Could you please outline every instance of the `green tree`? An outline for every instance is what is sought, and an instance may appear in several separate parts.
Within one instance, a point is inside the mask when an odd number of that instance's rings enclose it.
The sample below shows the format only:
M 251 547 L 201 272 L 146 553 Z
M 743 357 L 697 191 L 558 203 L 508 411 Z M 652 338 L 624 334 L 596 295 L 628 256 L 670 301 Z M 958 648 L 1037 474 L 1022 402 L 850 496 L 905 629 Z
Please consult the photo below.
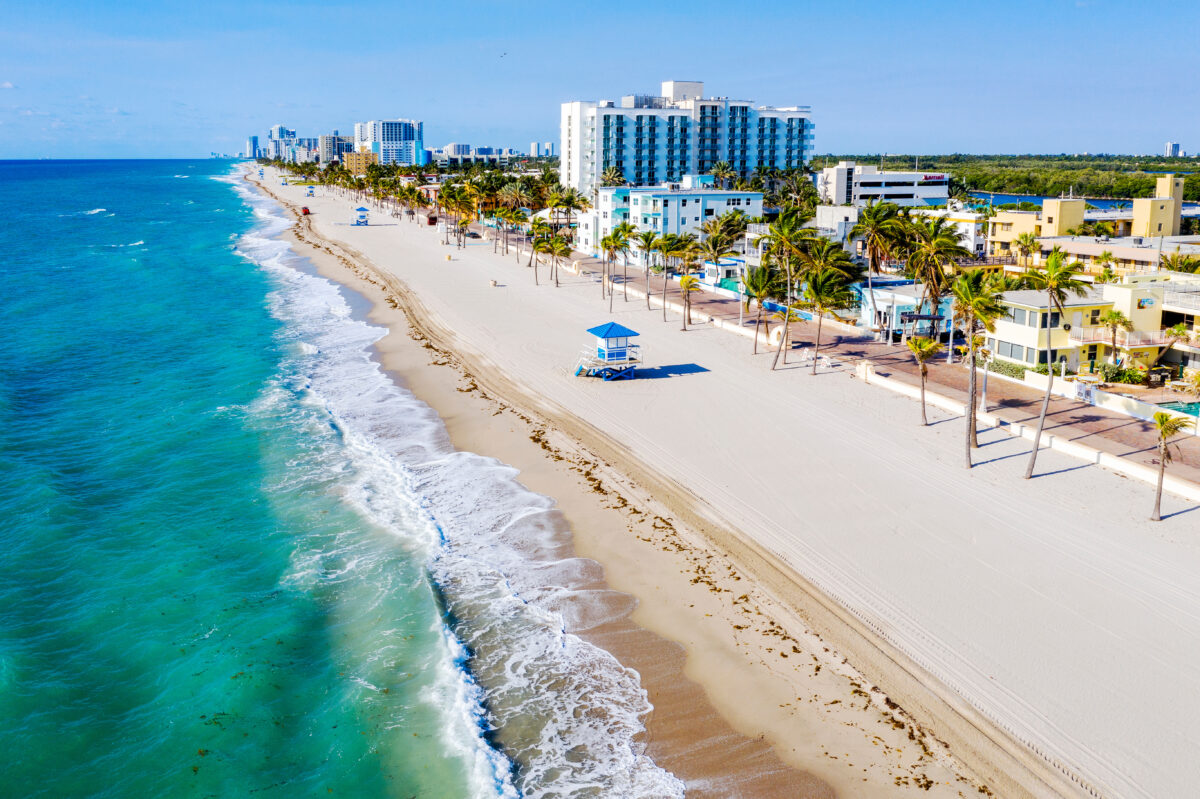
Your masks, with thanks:
M 757 305 L 753 353 L 757 355 L 758 337 L 765 302 L 779 292 L 779 274 L 768 266 L 760 266 L 752 269 L 745 275 L 743 282 L 743 288 L 746 297 L 747 309 L 749 303 L 752 298 Z M 767 332 L 769 341 L 769 322 Z
M 1013 241 L 1013 244 L 1024 260 L 1026 265 L 1028 265 L 1031 254 L 1040 249 L 1040 244 L 1035 234 L 1031 232 L 1027 232 L 1018 235 Z
M 1041 269 L 1030 269 L 1024 276 L 1032 289 L 1045 292 L 1047 297 L 1047 308 L 1044 328 L 1046 332 L 1047 352 L 1046 362 L 1048 367 L 1047 383 L 1029 462 L 1024 478 L 1029 480 L 1033 474 L 1052 391 L 1054 376 L 1054 365 L 1052 361 L 1050 316 L 1055 311 L 1064 316 L 1064 305 L 1068 294 L 1083 296 L 1088 290 L 1088 285 L 1079 279 L 1084 267 L 1078 262 L 1067 262 L 1065 254 L 1055 247 Z
M 928 372 L 928 362 L 934 358 L 942 349 L 941 343 L 931 338 L 923 337 L 913 337 L 908 339 L 906 343 L 919 367 L 920 375 L 920 389 L 922 424 L 928 426 L 926 410 L 926 383 Z
M 995 322 L 1005 314 L 1006 310 L 1001 301 L 1002 293 L 996 289 L 996 282 L 981 270 L 971 270 L 958 276 L 950 288 L 954 299 L 955 317 L 966 335 L 968 351 L 967 355 L 969 364 L 966 451 L 966 468 L 972 468 L 971 449 L 978 446 L 977 433 L 977 351 L 979 330 L 994 332 Z
M 1157 442 L 1159 466 L 1157 480 L 1155 501 L 1150 520 L 1155 521 L 1161 521 L 1161 497 L 1166 465 L 1172 461 L 1172 454 L 1169 444 L 1171 439 L 1189 429 L 1196 423 L 1192 420 L 1159 411 L 1154 414 L 1153 421 L 1157 435 Z
M 826 313 L 836 317 L 835 311 L 851 307 L 856 299 L 854 292 L 850 289 L 846 273 L 832 266 L 825 266 L 808 273 L 806 282 L 801 292 L 801 305 L 813 312 L 817 323 L 816 339 L 814 344 L 812 374 L 816 375 L 822 328 L 823 318 Z
M 1098 320 L 1099 324 L 1109 329 L 1111 346 L 1110 357 L 1111 363 L 1115 365 L 1117 361 L 1117 341 L 1118 331 L 1122 330 L 1129 331 L 1133 329 L 1133 322 L 1119 310 L 1111 309 L 1101 314 Z
M 868 258 L 867 281 L 867 292 L 870 298 L 872 314 L 872 329 L 881 331 L 871 275 L 879 273 L 882 262 L 889 257 L 893 246 L 903 231 L 898 219 L 898 207 L 890 203 L 870 203 L 859 212 L 858 221 L 849 233 L 852 240 L 861 238 Z
M 614 165 L 606 168 L 601 175 L 601 186 L 606 187 L 615 187 L 625 185 L 626 181 L 621 169 Z
M 682 325 L 681 329 L 686 332 L 687 326 L 691 321 L 691 293 L 700 290 L 700 281 L 695 275 L 685 274 L 680 279 L 680 289 L 684 308 Z
M 658 249 L 658 235 L 652 231 L 644 231 L 634 236 L 637 248 L 641 250 L 645 280 L 645 297 L 647 310 L 650 310 L 650 281 L 652 253 Z

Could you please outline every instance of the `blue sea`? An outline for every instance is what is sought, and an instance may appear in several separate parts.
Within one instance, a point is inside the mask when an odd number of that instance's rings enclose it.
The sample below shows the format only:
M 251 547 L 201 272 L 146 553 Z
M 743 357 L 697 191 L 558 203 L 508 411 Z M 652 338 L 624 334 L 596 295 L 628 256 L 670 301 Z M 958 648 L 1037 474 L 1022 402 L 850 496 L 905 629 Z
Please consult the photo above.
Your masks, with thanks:
M 647 759 L 638 740 L 649 705 L 637 674 L 575 634 L 601 621 L 584 586 L 595 566 L 570 556 L 552 500 L 525 490 L 507 465 L 451 448 L 440 418 L 381 371 L 370 348 L 385 332 L 360 318 L 355 301 L 276 237 L 289 223 L 277 206 L 246 188 L 236 165 L 221 161 L 0 161 L 5 216 L 0 232 L 4 335 L 0 336 L 0 530 L 0 747 L 5 759 L 0 795 L 31 797 L 312 796 L 439 797 L 682 796 L 682 783 Z
M 1012 204 L 1024 202 L 1032 203 L 1040 206 L 1046 199 L 1060 199 L 1056 196 L 1015 194 L 998 193 L 982 191 L 970 191 L 970 195 L 978 200 L 995 205 Z M 1087 198 L 1087 204 L 1100 209 L 1125 208 L 1132 208 L 1132 200 L 1126 199 L 1115 199 Z M 1182 205 L 1187 208 L 1193 208 L 1200 204 L 1190 202 L 1186 202 Z

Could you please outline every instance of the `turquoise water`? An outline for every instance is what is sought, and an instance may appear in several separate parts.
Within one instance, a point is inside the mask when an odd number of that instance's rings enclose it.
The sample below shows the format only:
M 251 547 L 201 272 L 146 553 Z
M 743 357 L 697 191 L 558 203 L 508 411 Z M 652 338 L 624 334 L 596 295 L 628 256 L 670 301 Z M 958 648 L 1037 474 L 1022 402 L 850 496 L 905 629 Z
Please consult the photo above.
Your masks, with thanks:
M 1171 401 L 1171 402 L 1160 403 L 1162 407 L 1179 412 L 1196 416 L 1200 416 L 1200 402 Z
M 550 500 L 526 492 L 504 465 L 450 449 L 437 415 L 380 374 L 368 348 L 383 332 L 356 319 L 345 296 L 272 236 L 287 225 L 272 205 L 246 192 L 224 161 L 159 162 L 0 162 L 7 211 L 0 238 L 5 333 L 0 342 L 0 539 L 7 577 L 0 585 L 0 747 L 5 753 L 5 795 L 126 797 L 279 795 L 456 797 L 679 794 L 679 783 L 644 757 L 634 740 L 648 707 L 636 675 L 571 633 L 587 625 L 588 592 L 573 590 L 569 574 L 584 562 L 549 559 L 547 568 L 564 576 L 548 585 L 528 577 L 530 535 L 552 553 L 557 540 Z M 612 709 L 602 726 L 578 719 L 589 701 Z

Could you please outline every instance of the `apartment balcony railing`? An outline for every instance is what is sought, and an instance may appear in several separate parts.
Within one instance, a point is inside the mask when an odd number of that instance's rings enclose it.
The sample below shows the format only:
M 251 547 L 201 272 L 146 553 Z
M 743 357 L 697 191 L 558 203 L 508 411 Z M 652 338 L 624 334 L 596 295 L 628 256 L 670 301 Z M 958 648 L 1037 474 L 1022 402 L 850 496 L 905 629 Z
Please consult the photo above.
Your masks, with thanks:
M 1154 346 L 1163 346 L 1167 343 L 1168 339 L 1164 331 L 1130 331 L 1118 330 L 1116 340 L 1118 348 Z M 1070 329 L 1068 336 L 1070 341 L 1082 344 L 1112 344 L 1112 333 L 1110 329 L 1105 327 L 1079 327 Z
M 1178 291 L 1165 291 L 1164 296 L 1164 304 L 1167 304 L 1192 310 L 1200 311 L 1200 292 Z

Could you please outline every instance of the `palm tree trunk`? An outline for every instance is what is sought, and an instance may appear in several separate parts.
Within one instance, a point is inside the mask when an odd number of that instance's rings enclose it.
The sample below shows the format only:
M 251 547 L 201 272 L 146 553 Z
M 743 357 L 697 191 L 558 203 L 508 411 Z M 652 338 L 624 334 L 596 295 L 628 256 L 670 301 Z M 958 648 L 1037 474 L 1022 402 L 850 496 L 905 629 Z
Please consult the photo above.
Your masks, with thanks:
M 650 258 L 649 251 L 644 251 L 644 268 L 646 288 L 645 297 L 647 310 L 651 310 L 650 298 L 651 288 L 650 273 L 651 275 L 650 264 Z
M 928 426 L 928 423 L 926 409 L 926 367 L 922 363 L 920 377 L 921 377 L 920 388 L 921 404 L 922 422 L 923 426 Z
M 531 250 L 531 259 L 534 272 L 535 280 L 535 286 L 540 285 L 538 277 L 538 267 L 536 262 L 533 258 L 533 253 Z
M 663 304 L 662 308 L 663 314 L 663 321 L 667 321 L 667 307 L 668 269 L 664 258 L 663 269 L 663 293 L 662 300 Z
M 623 299 L 626 303 L 628 300 L 628 282 L 627 273 L 628 259 L 627 250 L 623 257 L 622 285 L 623 287 Z
M 775 370 L 777 366 L 784 347 L 788 342 L 789 335 L 790 313 L 786 313 L 783 328 L 781 332 L 780 342 L 771 368 Z
M 757 355 L 757 350 L 759 339 L 759 331 L 762 314 L 762 306 L 759 304 L 755 322 L 755 328 L 753 350 L 753 354 Z
M 1162 490 L 1165 472 L 1166 458 L 1165 448 L 1160 444 L 1159 449 L 1159 467 L 1157 480 L 1155 501 L 1153 511 L 1150 517 L 1152 521 L 1161 521 L 1161 502 Z
M 873 290 L 872 272 L 877 268 L 877 258 L 872 250 L 870 254 L 867 273 L 867 286 L 871 301 L 872 318 L 871 325 L 873 330 L 878 324 L 880 328 L 880 333 L 874 333 L 877 340 L 881 337 L 882 331 L 882 325 L 879 325 L 878 314 L 875 296 Z
M 968 386 L 968 405 L 966 417 L 967 425 L 966 447 L 965 451 L 966 461 L 966 468 L 972 468 L 971 451 L 973 447 L 978 447 L 977 434 L 976 399 L 976 365 L 975 361 L 973 337 L 971 337 L 968 356 L 970 360 Z
M 822 327 L 823 317 L 818 310 L 816 311 L 818 326 L 814 346 L 812 370 L 814 376 L 817 372 L 818 358 Z
M 1040 439 L 1043 431 L 1051 396 L 1054 377 L 1054 371 L 1050 356 L 1049 338 L 1050 330 L 1047 323 L 1047 363 L 1048 367 L 1046 391 L 1043 400 L 1030 458 L 1024 478 L 1028 480 L 1032 477 L 1040 444 Z
M 609 292 L 609 313 L 611 314 L 613 310 L 613 301 L 614 291 L 610 277 Z
M 689 305 L 689 297 L 687 291 L 683 291 L 681 286 L 681 296 L 683 304 L 683 308 L 681 328 L 682 332 L 687 330 Z

